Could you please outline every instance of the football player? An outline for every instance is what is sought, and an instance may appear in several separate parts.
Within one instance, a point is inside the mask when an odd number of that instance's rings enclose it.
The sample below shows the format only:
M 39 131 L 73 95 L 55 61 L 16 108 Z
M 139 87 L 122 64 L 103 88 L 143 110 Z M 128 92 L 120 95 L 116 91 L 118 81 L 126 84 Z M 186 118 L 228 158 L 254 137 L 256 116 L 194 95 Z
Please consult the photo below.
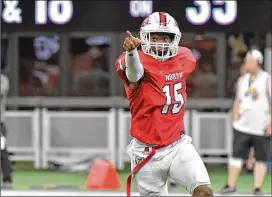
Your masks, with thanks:
M 184 133 L 184 105 L 187 99 L 186 90 L 186 79 L 195 69 L 196 65 L 196 61 L 191 52 L 188 48 L 178 46 L 181 38 L 181 32 L 175 19 L 167 13 L 163 12 L 155 12 L 145 19 L 140 28 L 140 39 L 136 38 L 128 30 L 123 45 L 125 51 L 117 60 L 115 66 L 118 74 L 124 86 L 129 103 L 131 115 L 131 125 L 130 134 L 134 138 L 128 146 L 127 151 L 131 158 L 131 163 L 132 171 L 127 181 L 127 196 L 130 196 L 130 185 L 132 176 L 135 177 L 137 188 L 141 196 L 149 195 L 156 196 L 165 196 L 168 194 L 167 185 L 168 176 L 179 184 L 186 188 L 188 192 L 194 196 L 213 196 L 210 179 L 204 164 L 196 150 L 191 143 L 192 139 Z M 141 45 L 141 50 L 136 49 Z

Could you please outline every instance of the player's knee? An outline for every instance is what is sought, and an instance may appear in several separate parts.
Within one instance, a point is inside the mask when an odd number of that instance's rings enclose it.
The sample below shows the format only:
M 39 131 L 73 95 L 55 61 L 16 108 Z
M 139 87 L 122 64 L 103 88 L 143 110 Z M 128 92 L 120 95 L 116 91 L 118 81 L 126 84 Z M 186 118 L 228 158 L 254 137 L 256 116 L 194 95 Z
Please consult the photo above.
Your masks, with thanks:
M 239 158 L 230 157 L 228 162 L 230 166 L 236 167 L 237 168 L 241 168 L 243 164 L 243 160 Z
M 194 191 L 193 192 L 192 196 L 213 196 L 213 192 L 210 185 L 203 185 L 196 187 Z

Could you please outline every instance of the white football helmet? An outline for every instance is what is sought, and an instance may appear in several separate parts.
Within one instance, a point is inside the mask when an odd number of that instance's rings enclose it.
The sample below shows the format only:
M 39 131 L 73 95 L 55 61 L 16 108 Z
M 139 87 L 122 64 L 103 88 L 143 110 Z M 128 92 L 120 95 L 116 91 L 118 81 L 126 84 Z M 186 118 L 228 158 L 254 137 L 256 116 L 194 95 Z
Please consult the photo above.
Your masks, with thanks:
M 176 21 L 172 16 L 167 13 L 163 12 L 155 12 L 145 19 L 142 24 L 140 30 L 140 39 L 146 43 L 142 46 L 142 51 L 146 54 L 151 56 L 157 60 L 162 61 L 164 61 L 168 59 L 177 55 L 179 42 L 180 42 L 181 34 L 180 30 Z M 152 42 L 151 39 L 151 34 L 154 33 L 164 33 L 171 34 L 172 38 L 171 43 L 164 43 Z M 158 47 L 162 52 L 163 53 L 159 52 Z M 156 48 L 155 52 L 154 48 Z

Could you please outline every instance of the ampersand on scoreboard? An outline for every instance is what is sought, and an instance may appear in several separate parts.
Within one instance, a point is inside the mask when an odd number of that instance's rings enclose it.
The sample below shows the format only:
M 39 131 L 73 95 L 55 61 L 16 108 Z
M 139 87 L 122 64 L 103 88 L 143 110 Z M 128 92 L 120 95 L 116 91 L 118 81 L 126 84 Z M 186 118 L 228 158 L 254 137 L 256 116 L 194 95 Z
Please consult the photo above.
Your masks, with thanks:
M 2 17 L 3 21 L 7 23 L 21 23 L 22 21 L 21 13 L 22 13 L 21 9 L 18 6 L 19 1 L 3 1 L 4 5 L 5 6 L 3 10 Z

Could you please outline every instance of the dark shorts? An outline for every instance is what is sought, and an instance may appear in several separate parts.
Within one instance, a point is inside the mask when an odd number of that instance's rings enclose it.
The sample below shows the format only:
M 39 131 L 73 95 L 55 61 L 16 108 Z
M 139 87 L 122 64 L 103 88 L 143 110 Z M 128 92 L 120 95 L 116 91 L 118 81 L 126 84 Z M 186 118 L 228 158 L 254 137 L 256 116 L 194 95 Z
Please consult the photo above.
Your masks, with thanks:
M 233 142 L 233 151 L 232 156 L 235 158 L 240 158 L 246 160 L 248 159 L 249 152 L 251 147 L 254 148 L 256 161 L 262 161 L 266 162 L 271 160 L 270 145 L 270 137 L 262 136 L 258 136 L 245 133 L 239 131 L 234 129 Z

